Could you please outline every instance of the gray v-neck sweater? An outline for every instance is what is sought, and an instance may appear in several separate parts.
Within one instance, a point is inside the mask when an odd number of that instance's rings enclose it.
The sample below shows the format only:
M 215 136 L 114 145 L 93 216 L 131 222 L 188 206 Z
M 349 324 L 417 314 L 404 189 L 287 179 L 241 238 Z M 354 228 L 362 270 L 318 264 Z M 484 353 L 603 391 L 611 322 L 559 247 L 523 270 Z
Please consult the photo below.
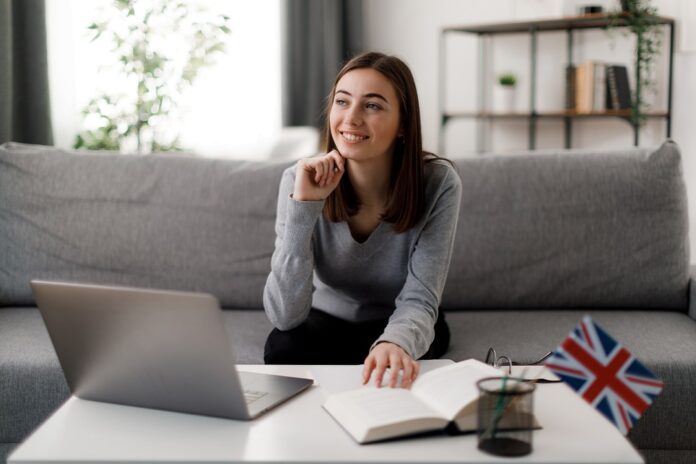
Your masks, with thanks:
M 451 257 L 461 197 L 461 181 L 455 170 L 445 161 L 429 161 L 425 166 L 426 202 L 425 214 L 415 226 L 404 233 L 396 234 L 389 223 L 381 223 L 362 244 L 354 239 L 346 222 L 335 223 L 327 220 L 322 213 L 324 201 L 296 201 L 290 197 L 294 189 L 295 165 L 284 171 L 280 185 L 276 223 L 276 238 L 270 273 L 264 291 L 264 308 L 271 322 L 280 330 L 288 330 L 302 324 L 312 307 L 348 321 L 388 319 L 384 332 L 375 342 L 386 341 L 399 345 L 416 360 L 427 352 L 434 338 L 434 326 Z

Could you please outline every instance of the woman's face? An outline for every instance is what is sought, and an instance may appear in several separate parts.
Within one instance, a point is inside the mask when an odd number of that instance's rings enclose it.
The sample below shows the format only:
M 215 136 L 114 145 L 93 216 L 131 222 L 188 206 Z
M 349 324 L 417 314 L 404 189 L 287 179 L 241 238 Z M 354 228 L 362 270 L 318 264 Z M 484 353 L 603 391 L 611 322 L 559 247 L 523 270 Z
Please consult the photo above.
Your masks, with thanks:
M 385 76 L 373 69 L 364 68 L 353 70 L 345 74 L 337 83 L 329 117 L 331 135 L 340 154 L 349 160 L 362 161 L 382 156 L 386 154 L 391 154 L 400 126 L 399 102 L 393 86 Z

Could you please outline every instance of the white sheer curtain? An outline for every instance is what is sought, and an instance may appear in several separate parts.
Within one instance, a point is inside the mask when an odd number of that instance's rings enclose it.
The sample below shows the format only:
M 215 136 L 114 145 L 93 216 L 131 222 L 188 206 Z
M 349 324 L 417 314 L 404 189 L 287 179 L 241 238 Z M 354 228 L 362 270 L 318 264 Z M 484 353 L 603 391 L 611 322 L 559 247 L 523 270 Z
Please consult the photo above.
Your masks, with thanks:
M 179 102 L 184 111 L 181 134 L 182 144 L 203 155 L 250 159 L 263 157 L 268 154 L 281 129 L 280 0 L 197 0 L 211 11 L 226 14 L 231 18 L 232 33 L 227 38 L 227 55 L 218 57 L 216 66 L 201 71 L 193 87 Z M 97 10 L 108 0 L 47 0 L 47 21 L 50 89 L 55 143 L 58 147 L 69 148 L 81 127 L 81 108 L 106 85 L 118 85 L 118 78 L 98 71 L 108 51 L 96 42 L 92 43 L 86 27 L 95 19 Z

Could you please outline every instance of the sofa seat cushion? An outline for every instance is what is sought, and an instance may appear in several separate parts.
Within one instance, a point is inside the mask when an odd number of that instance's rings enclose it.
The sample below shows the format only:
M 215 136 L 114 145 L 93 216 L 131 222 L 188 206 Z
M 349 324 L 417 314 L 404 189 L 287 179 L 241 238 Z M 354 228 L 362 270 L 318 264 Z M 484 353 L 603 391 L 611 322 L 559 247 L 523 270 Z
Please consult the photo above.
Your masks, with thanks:
M 71 395 L 41 316 L 37 308 L 29 307 L 7 307 L 0 310 L 0 443 L 16 443 L 21 441 Z M 262 310 L 225 310 L 223 314 L 237 364 L 262 364 L 265 340 L 272 327 Z
M 526 363 L 532 362 L 557 347 L 581 319 L 584 314 L 588 314 L 613 337 L 627 348 L 665 383 L 664 390 L 634 427 L 629 436 L 636 447 L 650 449 L 696 449 L 696 437 L 692 432 L 696 427 L 696 404 L 693 400 L 696 385 L 696 322 L 685 314 L 661 310 L 650 311 L 610 310 L 583 311 L 579 310 L 532 310 L 518 311 L 485 309 L 477 311 L 448 312 L 446 316 L 453 335 L 449 350 L 444 357 L 459 360 L 474 358 L 484 360 L 488 347 L 494 347 L 498 355 L 508 355 L 515 361 Z
M 225 310 L 224 315 L 227 332 L 228 332 L 233 351 L 238 364 L 264 364 L 263 355 L 266 338 L 273 328 L 264 311 L 254 310 Z
M 2 420 L 0 420 L 0 443 L 18 443 L 36 427 L 69 396 L 69 390 L 42 319 L 36 308 L 0 308 L 0 408 Z

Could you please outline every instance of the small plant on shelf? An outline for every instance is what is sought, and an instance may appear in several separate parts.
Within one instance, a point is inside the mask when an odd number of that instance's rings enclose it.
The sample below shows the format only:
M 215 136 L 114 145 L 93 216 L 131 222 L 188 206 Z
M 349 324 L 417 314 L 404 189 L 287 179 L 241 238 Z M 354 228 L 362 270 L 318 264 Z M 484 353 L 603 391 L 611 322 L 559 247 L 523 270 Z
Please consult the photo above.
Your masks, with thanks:
M 499 84 L 494 90 L 494 96 L 495 100 L 494 105 L 495 110 L 505 113 L 513 113 L 516 109 L 516 88 L 517 78 L 515 74 L 510 72 L 505 72 L 497 76 L 497 83 Z
M 498 78 L 498 82 L 501 86 L 506 87 L 513 87 L 516 85 L 517 79 L 516 75 L 508 72 L 509 73 L 504 73 L 499 75 Z

